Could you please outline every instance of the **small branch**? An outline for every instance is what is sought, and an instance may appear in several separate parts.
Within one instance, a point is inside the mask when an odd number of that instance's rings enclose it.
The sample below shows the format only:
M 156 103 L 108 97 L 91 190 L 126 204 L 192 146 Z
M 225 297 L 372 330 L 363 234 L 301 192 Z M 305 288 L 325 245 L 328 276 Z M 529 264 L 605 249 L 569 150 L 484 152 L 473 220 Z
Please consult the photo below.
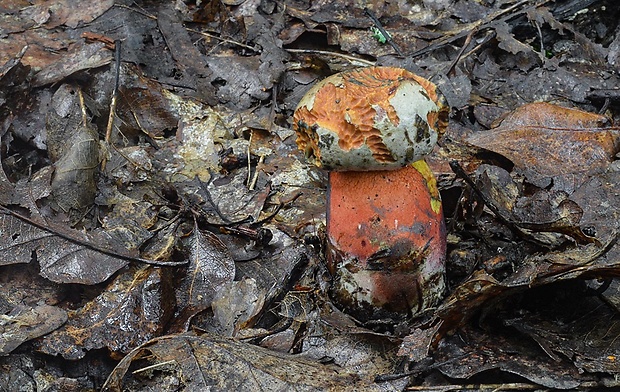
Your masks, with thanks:
M 256 167 L 253 178 L 249 184 L 249 190 L 252 191 L 256 188 L 255 187 L 259 174 L 259 165 L 261 165 L 264 161 L 264 156 L 262 153 L 259 157 L 259 160 Z
M 374 66 L 375 62 L 370 61 L 352 56 L 336 52 L 325 51 L 321 50 L 305 49 L 285 49 L 287 52 L 292 53 L 309 54 L 315 54 L 342 58 L 352 63 L 358 63 L 362 65 L 369 66 Z
M 220 41 L 238 46 L 243 48 L 248 49 L 254 52 L 261 52 L 258 48 L 244 44 L 240 42 L 225 38 L 220 37 L 213 34 L 208 33 L 189 28 L 186 28 L 187 31 L 193 32 L 201 35 L 207 37 L 215 39 Z
M 100 253 L 113 257 L 125 260 L 134 261 L 157 266 L 170 266 L 174 267 L 188 264 L 188 261 L 176 262 L 170 262 L 142 259 L 142 258 L 120 253 L 114 250 L 103 248 L 83 240 L 74 237 L 70 235 L 55 230 L 41 223 L 37 222 L 10 209 L 0 205 L 0 213 L 8 214 L 32 226 L 49 233 L 62 239 Z
M 466 38 L 459 52 L 449 67 L 446 73 L 446 75 L 450 75 L 453 71 L 456 66 L 463 56 L 463 54 L 465 50 L 469 45 L 473 37 L 477 32 L 478 31 L 478 27 L 474 27 L 469 33 Z
M 550 389 L 541 387 L 540 385 L 524 383 L 504 383 L 502 384 L 477 384 L 455 385 L 420 386 L 411 386 L 406 389 L 409 391 L 460 391 L 464 390 L 481 391 L 481 390 L 488 391 L 503 391 L 508 390 L 515 391 L 530 390 L 545 391 Z
M 384 28 L 381 23 L 371 10 L 365 7 L 364 11 L 368 17 L 372 20 L 376 27 L 381 33 L 386 40 L 395 50 L 400 57 L 405 57 L 404 53 L 401 50 L 398 46 L 393 40 L 391 36 Z
M 82 89 L 78 87 L 77 89 L 80 106 L 81 113 L 82 117 L 82 122 L 84 127 L 88 127 L 88 118 L 83 94 Z
M 431 44 L 426 47 L 412 53 L 409 57 L 416 57 L 440 48 L 447 44 L 459 39 L 467 36 L 473 29 L 478 28 L 478 31 L 491 27 L 495 20 L 506 21 L 524 13 L 532 9 L 538 8 L 551 1 L 552 0 L 543 0 L 537 4 L 532 5 L 518 11 L 514 11 L 522 6 L 527 5 L 531 0 L 522 0 L 505 9 L 493 13 L 482 19 L 464 26 L 457 32 L 452 33 L 452 35 L 446 35 L 436 40 Z
M 120 75 L 121 53 L 121 41 L 116 39 L 115 44 L 115 83 L 114 88 L 112 94 L 107 125 L 106 127 L 105 140 L 106 145 L 110 144 L 112 129 L 114 124 L 115 116 L 115 112 L 117 104 L 117 99 L 120 82 Z M 107 154 L 105 154 L 101 164 L 101 170 L 104 171 L 107 163 Z
M 249 189 L 252 179 L 251 181 L 252 176 L 251 171 L 252 167 L 251 166 L 251 148 L 253 136 L 254 133 L 253 130 L 250 130 L 250 134 L 247 151 L 247 171 L 248 169 L 246 184 Z

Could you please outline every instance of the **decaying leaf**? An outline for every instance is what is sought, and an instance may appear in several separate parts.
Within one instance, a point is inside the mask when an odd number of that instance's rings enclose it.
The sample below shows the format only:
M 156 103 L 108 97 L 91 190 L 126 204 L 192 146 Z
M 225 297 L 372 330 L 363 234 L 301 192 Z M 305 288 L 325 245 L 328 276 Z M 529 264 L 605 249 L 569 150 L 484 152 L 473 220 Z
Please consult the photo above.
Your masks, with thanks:
M 223 338 L 206 336 L 178 335 L 158 338 L 133 351 L 120 362 L 103 386 L 102 391 L 109 392 L 119 392 L 138 382 L 144 382 L 157 386 L 158 377 L 152 378 L 153 373 L 148 370 L 149 365 L 157 365 L 160 374 L 182 376 L 183 390 L 242 391 L 273 390 L 318 391 L 336 391 L 340 390 L 373 391 L 381 390 L 380 386 L 367 379 L 360 378 L 357 374 L 346 369 L 337 368 L 285 354 L 275 352 L 249 344 Z M 140 368 L 133 371 L 131 375 L 126 374 L 131 364 L 141 364 Z
M 237 268 L 237 274 L 239 278 L 251 278 L 256 280 L 258 288 L 266 293 L 265 302 L 269 303 L 283 293 L 285 288 L 291 281 L 295 272 L 308 263 L 308 256 L 306 248 L 275 227 L 269 227 L 273 234 L 273 238 L 267 250 L 261 257 L 258 262 L 254 261 L 243 263 L 238 263 Z
M 47 166 L 33 174 L 31 178 L 27 181 L 21 181 L 14 185 L 12 192 L 7 192 L 7 194 L 12 196 L 6 203 L 0 203 L 0 204 L 5 205 L 15 204 L 25 208 L 29 211 L 32 216 L 40 217 L 40 211 L 37 202 L 51 195 L 51 181 L 53 174 L 53 167 Z M 0 177 L 2 177 L 2 173 L 0 173 Z M 0 184 L 2 181 L 0 178 Z
M 538 344 L 547 357 L 553 358 L 556 363 L 569 361 L 573 362 L 576 368 L 592 373 L 600 372 L 615 373 L 620 370 L 616 355 L 620 347 L 620 343 L 617 338 L 620 326 L 614 319 L 615 310 L 606 306 L 596 297 L 583 295 L 584 291 L 580 291 L 577 284 L 567 288 L 571 293 L 560 291 L 563 295 L 546 299 L 547 304 L 539 304 L 538 309 L 526 312 L 504 321 L 507 326 L 515 329 L 524 337 Z M 598 317 L 590 317 L 595 311 Z M 538 295 L 546 295 L 544 291 Z M 573 306 L 567 307 L 566 302 Z
M 174 301 L 166 270 L 145 266 L 130 269 L 120 275 L 98 296 L 77 310 L 69 312 L 67 324 L 42 338 L 38 343 L 38 350 L 53 355 L 61 355 L 65 358 L 75 360 L 83 357 L 87 351 L 107 347 L 111 352 L 126 353 L 155 336 L 161 331 L 171 315 Z
M 36 74 L 33 83 L 34 86 L 41 86 L 52 83 L 57 82 L 70 75 L 81 70 L 97 68 L 110 63 L 112 60 L 112 53 L 106 48 L 104 43 L 99 43 L 87 44 L 81 41 L 79 44 L 71 45 L 69 49 L 69 54 L 59 59 Z
M 168 97 L 176 95 L 164 90 L 160 84 L 146 77 L 134 64 L 123 64 L 120 68 L 122 83 L 119 89 L 119 103 L 116 115 L 122 120 L 118 127 L 122 134 L 144 133 L 153 138 L 161 138 L 165 130 L 174 129 L 179 123 L 179 115 Z M 190 110 L 197 105 L 192 105 L 191 100 L 186 109 L 196 115 L 196 111 Z M 93 90 L 90 94 L 98 92 Z
M 27 341 L 46 334 L 55 330 L 66 322 L 67 318 L 67 313 L 58 307 L 42 304 L 34 307 L 20 306 L 16 307 L 8 314 L 0 314 L 0 356 L 8 354 L 21 344 Z
M 436 325 L 430 328 L 423 329 L 421 328 L 416 328 L 413 332 L 406 336 L 404 338 L 398 352 L 397 356 L 405 356 L 412 362 L 417 362 L 421 361 L 427 357 L 435 340 L 436 334 L 441 324 L 437 323 Z
M 493 369 L 498 369 L 521 376 L 535 383 L 550 388 L 565 389 L 578 388 L 580 376 L 575 368 L 564 362 L 557 362 L 540 352 L 533 342 L 524 343 L 519 337 L 495 334 L 492 340 L 488 340 L 482 332 L 470 327 L 462 329 L 459 334 L 441 343 L 436 360 L 444 364 L 439 366 L 439 370 L 448 377 L 457 378 L 468 378 L 476 374 Z M 581 380 L 588 380 L 587 376 Z M 518 351 L 518 355 L 512 354 Z
M 215 143 L 220 141 L 228 132 L 220 114 L 216 111 L 199 103 L 183 99 L 167 92 L 163 94 L 168 100 L 170 106 L 177 110 L 182 121 L 177 132 L 181 145 L 178 152 L 183 161 L 183 168 L 178 172 L 186 179 L 192 179 L 197 176 L 204 181 L 210 180 L 210 171 L 217 170 L 219 163 Z
M 259 176 L 261 180 L 260 186 L 255 190 L 248 189 L 247 182 L 247 171 L 241 169 L 234 176 L 226 178 L 222 178 L 217 181 L 212 181 L 205 187 L 208 194 L 204 209 L 211 224 L 222 224 L 236 222 L 251 221 L 257 221 L 264 207 L 267 198 L 271 189 L 264 176 Z
M 4 265 L 31 262 L 34 256 L 38 260 L 41 270 L 41 275 L 54 282 L 65 283 L 95 284 L 106 280 L 115 272 L 126 265 L 128 261 L 119 256 L 123 254 L 129 256 L 131 252 L 118 248 L 116 240 L 108 234 L 102 231 L 86 233 L 70 229 L 65 226 L 50 226 L 49 230 L 45 230 L 15 216 L 3 207 L 0 211 L 0 265 Z M 96 247 L 108 250 L 111 254 L 115 248 L 119 257 L 97 251 Z M 73 237 L 74 241 L 68 239 Z
M 563 188 L 570 193 L 580 184 L 585 175 L 600 172 L 610 164 L 620 147 L 620 129 L 605 126 L 609 121 L 606 117 L 574 109 L 569 109 L 546 103 L 533 103 L 521 107 L 505 118 L 497 128 L 486 132 L 479 132 L 466 139 L 469 143 L 500 154 L 511 160 L 529 182 L 543 188 L 548 186 L 555 177 L 568 177 L 572 183 L 570 187 Z M 567 179 L 560 182 L 566 185 Z
M 515 182 L 507 171 L 497 166 L 481 165 L 476 172 L 479 174 L 478 185 L 485 202 L 490 204 L 499 217 L 514 227 L 521 229 L 522 233 L 550 246 L 556 246 L 564 242 L 563 238 L 550 236 L 547 233 L 561 233 L 569 236 L 579 243 L 585 244 L 596 240 L 584 234 L 579 226 L 583 211 L 578 204 L 570 200 L 567 192 L 541 189 L 532 195 L 523 195 L 523 185 Z
M 493 26 L 496 32 L 499 43 L 499 47 L 513 54 L 518 54 L 519 52 L 523 52 L 528 53 L 533 51 L 532 47 L 521 42 L 515 38 L 513 34 L 509 25 L 505 22 L 496 22 Z
M 54 162 L 55 170 L 51 185 L 53 194 L 56 202 L 60 208 L 71 216 L 73 221 L 79 220 L 92 205 L 96 192 L 96 181 L 95 177 L 99 161 L 99 136 L 89 123 L 84 123 L 86 109 L 78 97 L 82 94 L 80 90 L 69 85 L 62 85 L 53 96 L 52 105 L 54 109 L 48 112 L 47 127 L 47 139 L 51 158 Z
M 208 83 L 211 72 L 206 65 L 206 59 L 194 44 L 188 32 L 184 27 L 179 13 L 175 10 L 170 9 L 159 13 L 157 20 L 159 29 L 164 37 L 177 66 L 182 69 L 182 74 L 185 76 L 183 82 L 196 91 L 198 96 L 208 99 L 216 94 L 215 85 Z
M 235 264 L 227 248 L 218 237 L 209 232 L 200 230 L 196 223 L 190 242 L 190 260 L 189 265 L 185 279 L 182 285 L 182 292 L 184 292 L 187 298 L 186 306 L 198 311 L 203 310 L 211 306 L 211 303 L 216 293 L 227 283 L 232 281 L 235 276 Z
M 212 304 L 214 321 L 219 324 L 217 329 L 219 335 L 234 337 L 241 329 L 251 327 L 265 304 L 265 292 L 258 289 L 256 281 L 250 277 L 239 281 L 230 282 L 216 292 Z

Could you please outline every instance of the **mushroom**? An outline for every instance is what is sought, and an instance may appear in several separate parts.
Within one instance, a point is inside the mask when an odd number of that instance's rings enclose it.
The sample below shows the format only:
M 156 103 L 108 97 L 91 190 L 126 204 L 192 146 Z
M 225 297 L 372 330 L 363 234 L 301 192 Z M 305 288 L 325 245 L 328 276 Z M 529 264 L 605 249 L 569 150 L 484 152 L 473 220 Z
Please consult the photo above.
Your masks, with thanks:
M 298 146 L 310 162 L 329 171 L 327 202 L 326 259 L 334 280 L 330 293 L 333 301 L 341 308 L 360 319 L 368 320 L 389 317 L 413 316 L 437 304 L 445 289 L 446 232 L 440 198 L 435 179 L 423 157 L 431 152 L 446 126 L 448 111 L 434 84 L 404 69 L 389 67 L 369 67 L 332 75 L 313 86 L 300 101 L 293 116 Z

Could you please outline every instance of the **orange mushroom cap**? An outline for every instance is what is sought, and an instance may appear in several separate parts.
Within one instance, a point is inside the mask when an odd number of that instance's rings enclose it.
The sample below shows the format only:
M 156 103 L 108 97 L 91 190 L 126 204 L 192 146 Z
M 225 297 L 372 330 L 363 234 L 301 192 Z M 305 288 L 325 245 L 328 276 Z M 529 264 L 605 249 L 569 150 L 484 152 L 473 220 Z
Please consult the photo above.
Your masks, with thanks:
M 363 171 L 401 168 L 418 160 L 431 152 L 435 144 L 446 128 L 448 109 L 434 84 L 406 70 L 392 67 L 369 67 L 332 75 L 313 86 L 302 99 L 296 109 L 293 117 L 298 146 L 312 163 L 329 170 L 344 171 Z

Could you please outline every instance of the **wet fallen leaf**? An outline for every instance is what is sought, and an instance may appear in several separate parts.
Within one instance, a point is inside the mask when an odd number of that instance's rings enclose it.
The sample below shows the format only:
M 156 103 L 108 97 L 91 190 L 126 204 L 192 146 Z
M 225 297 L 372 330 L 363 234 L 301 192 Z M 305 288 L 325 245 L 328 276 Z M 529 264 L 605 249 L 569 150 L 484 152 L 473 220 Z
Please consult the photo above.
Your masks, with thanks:
M 197 177 L 204 181 L 208 181 L 211 177 L 211 172 L 219 169 L 219 160 L 216 144 L 222 143 L 223 139 L 230 138 L 230 129 L 225 117 L 228 113 L 224 110 L 218 111 L 194 101 L 177 96 L 163 90 L 162 93 L 170 107 L 175 110 L 180 119 L 177 129 L 177 136 L 181 143 L 177 153 L 182 159 L 182 168 L 178 171 L 179 177 L 185 180 Z M 148 105 L 148 101 L 143 102 Z
M 541 304 L 537 309 L 526 312 L 504 322 L 508 326 L 515 328 L 519 333 L 537 343 L 545 352 L 547 356 L 554 358 L 556 363 L 567 359 L 573 362 L 576 368 L 591 373 L 599 372 L 616 373 L 620 370 L 620 365 L 616 359 L 620 344 L 617 338 L 620 326 L 614 320 L 615 310 L 607 307 L 601 299 L 584 295 L 573 295 L 560 292 L 560 295 L 553 296 L 547 299 L 547 304 Z M 570 286 L 571 292 L 581 294 L 585 293 Z M 564 306 L 563 301 L 570 301 L 572 306 L 568 307 Z M 594 311 L 597 316 L 592 318 Z
M 533 48 L 530 46 L 523 43 L 516 39 L 512 33 L 509 25 L 505 22 L 499 21 L 500 22 L 494 23 L 493 27 L 497 35 L 497 39 L 500 41 L 498 47 L 509 52 L 513 54 L 517 54 L 520 52 L 528 53 L 533 52 Z
M 44 68 L 54 62 L 62 61 L 63 56 L 57 52 L 67 48 L 69 39 L 66 31 L 56 27 L 64 25 L 74 28 L 79 24 L 91 22 L 111 7 L 115 3 L 111 0 L 107 0 L 87 5 L 83 4 L 76 5 L 76 1 L 68 0 L 56 0 L 34 4 L 17 1 L 10 1 L 3 3 L 4 9 L 0 32 L 7 37 L 0 42 L 0 63 L 3 63 L 26 47 L 24 62 L 36 69 Z M 64 70 L 56 69 L 62 73 Z
M 575 368 L 565 362 L 557 362 L 541 353 L 531 341 L 526 344 L 518 337 L 503 334 L 495 333 L 492 340 L 488 340 L 484 333 L 471 327 L 467 327 L 460 330 L 459 334 L 441 343 L 436 358 L 439 363 L 446 362 L 439 366 L 439 370 L 448 377 L 465 379 L 477 374 L 494 369 L 498 369 L 521 376 L 537 384 L 548 388 L 567 389 L 580 387 L 580 379 L 584 381 L 589 380 L 587 376 L 581 377 Z M 514 355 L 515 351 L 519 355 Z
M 240 391 L 273 390 L 318 391 L 337 391 L 342 389 L 361 391 L 381 391 L 380 386 L 345 369 L 332 367 L 290 355 L 274 352 L 249 344 L 223 338 L 207 336 L 178 335 L 180 336 L 165 336 L 154 340 L 133 351 L 120 362 L 103 386 L 102 391 L 109 392 L 124 390 L 142 384 L 158 385 L 158 376 L 152 378 L 153 373 L 149 369 L 151 365 L 157 367 L 160 375 L 173 374 L 183 374 L 182 390 Z M 130 365 L 141 366 L 130 374 L 126 374 Z
M 43 335 L 55 330 L 66 322 L 67 318 L 67 313 L 58 307 L 42 304 L 31 308 L 23 305 L 15 308 L 8 314 L 0 314 L 0 355 L 6 355 L 25 342 Z
M 114 0 L 106 0 L 91 4 L 83 4 L 78 0 L 53 0 L 55 1 L 46 2 L 35 5 L 28 12 L 41 15 L 46 15 L 45 22 L 46 27 L 53 28 L 61 25 L 65 25 L 73 28 L 77 27 L 79 23 L 88 23 L 92 21 L 109 9 L 114 4 Z
M 103 231 L 86 233 L 70 229 L 65 226 L 48 226 L 44 229 L 17 217 L 2 207 L 0 213 L 0 265 L 6 265 L 20 263 L 30 263 L 35 256 L 40 265 L 41 275 L 52 281 L 63 283 L 95 284 L 104 281 L 129 262 L 120 255 L 129 256 L 131 252 L 118 248 L 116 239 Z M 117 256 L 112 255 L 114 249 L 118 250 Z M 109 252 L 107 255 L 102 250 Z
M 182 306 L 191 308 L 193 312 L 199 312 L 211 306 L 211 302 L 216 294 L 226 283 L 231 282 L 235 276 L 235 264 L 227 248 L 218 237 L 207 231 L 201 231 L 195 223 L 190 242 L 190 260 L 186 276 L 181 286 L 180 295 L 186 298 Z
M 216 292 L 212 304 L 214 322 L 218 324 L 217 330 L 219 335 L 233 337 L 242 329 L 251 327 L 262 310 L 265 304 L 265 293 L 260 291 L 255 280 L 251 278 L 247 278 L 240 281 L 230 282 Z
M 79 101 L 78 96 L 82 92 L 64 84 L 54 95 L 52 103 L 56 110 L 48 113 L 47 135 L 49 149 L 54 152 L 53 159 L 55 169 L 51 184 L 53 199 L 62 210 L 70 216 L 72 223 L 79 221 L 88 209 L 92 206 L 96 192 L 96 176 L 99 160 L 99 137 L 96 130 L 89 124 L 82 121 L 82 113 L 86 113 L 86 109 Z
M 150 230 L 157 221 L 157 208 L 150 203 L 142 201 L 142 202 L 127 198 L 115 204 L 110 214 L 106 216 L 102 223 L 103 229 L 119 240 L 117 246 L 129 249 L 138 249 L 148 240 L 154 235 Z
M 82 41 L 69 47 L 69 52 L 64 56 L 59 58 L 54 62 L 48 65 L 36 74 L 33 81 L 33 85 L 37 87 L 57 82 L 79 71 L 100 67 L 110 63 L 112 60 L 112 53 L 106 48 L 104 43 L 99 42 L 90 44 L 87 44 Z
M 154 139 L 160 139 L 166 130 L 174 129 L 180 121 L 179 114 L 173 108 L 173 104 L 164 91 L 161 84 L 146 77 L 139 68 L 131 64 L 123 64 L 120 69 L 122 83 L 119 89 L 119 103 L 117 113 L 120 120 L 119 129 L 122 135 L 136 135 L 145 134 Z M 92 95 L 100 94 L 99 88 L 111 94 L 109 84 L 104 86 L 93 86 L 92 90 L 86 90 Z
M 256 280 L 258 288 L 265 293 L 265 302 L 268 304 L 284 292 L 284 288 L 288 285 L 293 277 L 294 273 L 308 263 L 308 255 L 305 246 L 294 240 L 283 232 L 274 227 L 268 227 L 273 233 L 273 238 L 268 247 L 265 248 L 260 258 L 246 262 L 237 264 L 237 272 L 238 278 L 251 278 Z
M 49 196 L 52 192 L 51 187 L 53 172 L 53 168 L 49 166 L 43 168 L 32 175 L 28 181 L 23 180 L 14 185 L 11 193 L 7 192 L 12 197 L 4 203 L 0 203 L 4 205 L 18 205 L 27 209 L 32 216 L 40 217 L 40 211 L 37 202 Z M 1 172 L 0 177 L 2 177 Z
M 411 333 L 403 338 L 403 340 L 398 352 L 397 356 L 405 356 L 412 362 L 419 362 L 426 358 L 431 350 L 431 348 L 435 342 L 434 342 L 440 323 L 438 323 L 434 326 L 426 329 L 421 328 L 417 328 Z
M 477 171 L 479 175 L 478 184 L 485 202 L 489 204 L 499 216 L 503 220 L 513 227 L 521 229 L 521 233 L 551 247 L 558 246 L 566 240 L 562 237 L 547 235 L 551 233 L 559 233 L 568 235 L 578 242 L 584 244 L 597 241 L 595 239 L 584 234 L 579 226 L 583 211 L 578 204 L 571 200 L 567 192 L 541 189 L 530 195 L 524 195 L 524 185 L 513 180 L 510 174 L 505 170 L 497 166 L 481 165 Z
M 229 53 L 214 54 L 206 58 L 208 68 L 213 72 L 210 83 L 217 87 L 217 95 L 219 100 L 231 108 L 246 109 L 252 106 L 253 101 L 266 99 L 270 96 L 269 92 L 280 78 L 286 68 L 285 63 L 289 56 L 287 52 L 283 50 L 281 41 L 276 38 L 277 33 L 273 30 L 274 22 L 278 22 L 278 18 L 268 20 L 262 13 L 258 12 L 259 3 L 247 3 L 247 8 L 239 9 L 238 22 L 247 27 L 247 35 L 244 40 L 261 46 L 260 55 L 239 57 L 233 62 Z
M 175 9 L 170 9 L 159 13 L 157 19 L 158 27 L 161 32 L 182 75 L 184 75 L 182 83 L 184 82 L 187 86 L 194 90 L 199 97 L 205 97 L 214 96 L 216 93 L 215 85 L 208 83 L 212 72 L 206 65 L 206 57 L 198 50 L 188 32 L 184 27 L 179 13 Z
M 208 219 L 211 224 L 227 224 L 245 222 L 253 222 L 257 221 L 263 209 L 271 188 L 264 173 L 258 173 L 258 183 L 255 190 L 250 190 L 247 185 L 248 181 L 247 170 L 239 170 L 235 175 L 213 181 L 206 186 L 207 199 L 204 208 L 207 213 Z
M 181 230 L 179 230 L 179 222 L 177 221 L 157 231 L 155 235 L 145 246 L 142 252 L 144 258 L 155 260 L 169 260 L 174 252 L 178 240 L 182 235 Z
M 51 355 L 61 355 L 65 358 L 74 360 L 82 358 L 88 351 L 107 347 L 111 352 L 119 354 L 126 353 L 160 333 L 172 314 L 173 297 L 171 284 L 168 280 L 166 270 L 145 266 L 130 269 L 130 270 L 120 275 L 103 290 L 101 294 L 78 309 L 68 313 L 68 320 L 66 324 L 42 338 L 37 344 L 38 350 Z

